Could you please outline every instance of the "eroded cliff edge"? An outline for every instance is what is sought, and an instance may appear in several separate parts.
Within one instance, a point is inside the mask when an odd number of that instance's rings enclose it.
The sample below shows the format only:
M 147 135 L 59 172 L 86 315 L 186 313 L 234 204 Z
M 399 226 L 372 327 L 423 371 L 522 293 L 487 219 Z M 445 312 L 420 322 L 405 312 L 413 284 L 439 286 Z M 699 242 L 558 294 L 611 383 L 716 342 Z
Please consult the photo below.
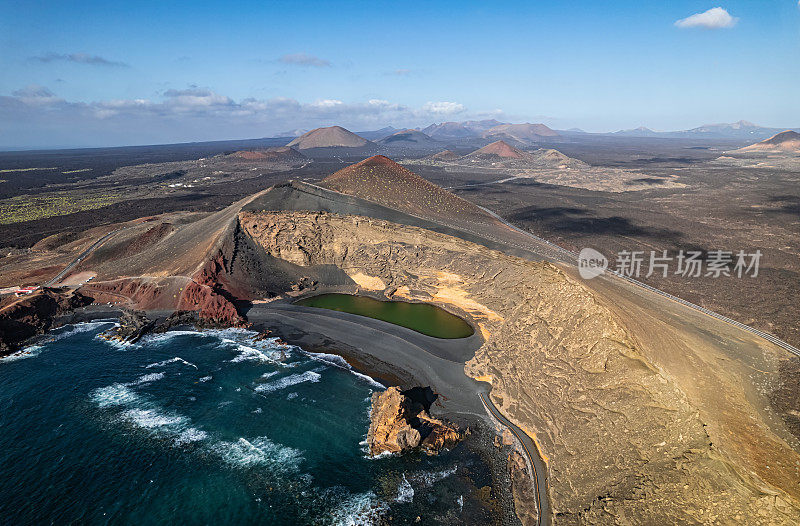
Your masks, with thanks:
M 756 372 L 747 377 L 715 365 L 716 355 L 701 348 L 693 349 L 681 368 L 653 359 L 641 334 L 634 334 L 594 293 L 551 264 L 517 258 L 449 236 L 369 218 L 310 212 L 243 212 L 239 214 L 240 235 L 262 248 L 268 256 L 302 268 L 332 266 L 345 272 L 358 288 L 401 298 L 431 301 L 472 318 L 487 341 L 465 367 L 467 374 L 492 382 L 492 400 L 506 415 L 536 440 L 549 466 L 551 502 L 556 522 L 610 523 L 745 522 L 756 524 L 791 524 L 800 519 L 798 457 L 775 422 L 765 422 L 762 408 L 755 407 L 769 395 L 753 386 L 762 379 Z M 760 455 L 748 455 L 748 444 L 757 444 Z M 680 334 L 655 334 L 651 337 L 680 338 Z M 725 418 L 727 413 L 742 415 L 736 420 Z

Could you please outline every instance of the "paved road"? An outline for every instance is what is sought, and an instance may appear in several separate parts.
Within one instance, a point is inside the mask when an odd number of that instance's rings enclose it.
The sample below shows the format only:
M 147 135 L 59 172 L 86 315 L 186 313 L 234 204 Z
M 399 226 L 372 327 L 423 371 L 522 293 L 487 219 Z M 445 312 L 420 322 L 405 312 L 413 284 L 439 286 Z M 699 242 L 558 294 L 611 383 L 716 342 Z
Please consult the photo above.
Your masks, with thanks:
M 487 394 L 479 393 L 480 399 L 488 413 L 496 420 L 510 430 L 521 444 L 528 459 L 533 472 L 532 476 L 536 497 L 536 502 L 538 515 L 537 524 L 542 525 L 551 525 L 551 512 L 547 490 L 547 466 L 541 458 L 534 442 L 527 434 L 506 418 L 502 414 L 493 404 Z
M 93 244 L 85 250 L 64 268 L 60 273 L 50 280 L 44 283 L 43 286 L 51 286 L 61 280 L 77 265 L 114 235 L 130 227 L 124 227 L 117 229 L 110 232 L 100 238 Z

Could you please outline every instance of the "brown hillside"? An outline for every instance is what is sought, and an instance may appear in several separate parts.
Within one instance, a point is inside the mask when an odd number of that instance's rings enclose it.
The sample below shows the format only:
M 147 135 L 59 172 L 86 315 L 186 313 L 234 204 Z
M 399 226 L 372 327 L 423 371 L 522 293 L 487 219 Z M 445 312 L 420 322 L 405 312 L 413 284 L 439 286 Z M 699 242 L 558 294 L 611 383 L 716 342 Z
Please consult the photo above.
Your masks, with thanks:
M 742 152 L 777 152 L 800 153 L 800 133 L 790 130 L 788 130 L 777 134 L 770 138 L 755 144 L 736 150 Z
M 479 217 L 485 222 L 489 216 L 477 206 L 433 184 L 383 155 L 377 155 L 340 170 L 324 179 L 321 184 L 330 189 L 413 214 L 428 217 L 442 218 L 450 222 Z
M 428 160 L 439 161 L 452 161 L 458 159 L 460 156 L 451 150 L 443 150 L 443 151 L 428 156 L 424 158 Z
M 526 156 L 525 152 L 517 149 L 503 141 L 499 140 L 492 143 L 477 150 L 468 155 L 477 157 L 480 156 L 496 156 L 504 158 L 522 159 Z
M 551 137 L 558 136 L 558 133 L 543 124 L 534 124 L 526 123 L 524 124 L 502 124 L 489 129 L 482 135 L 485 137 L 502 136 L 506 136 L 523 142 L 534 141 L 542 137 Z
M 302 161 L 308 158 L 293 148 L 286 146 L 281 147 L 277 147 L 260 150 L 235 151 L 232 156 L 247 160 L 273 162 L 289 162 Z
M 318 128 L 310 131 L 293 140 L 286 145 L 289 147 L 296 147 L 297 149 L 326 148 L 344 147 L 353 148 L 364 147 L 372 143 L 340 126 L 330 126 L 332 127 Z

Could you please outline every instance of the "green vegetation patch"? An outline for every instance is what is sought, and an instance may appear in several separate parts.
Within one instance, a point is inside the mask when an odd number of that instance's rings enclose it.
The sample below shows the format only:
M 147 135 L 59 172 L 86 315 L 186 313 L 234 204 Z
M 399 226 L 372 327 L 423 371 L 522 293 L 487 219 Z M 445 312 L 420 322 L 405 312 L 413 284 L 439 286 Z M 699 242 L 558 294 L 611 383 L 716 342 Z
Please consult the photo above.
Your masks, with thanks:
M 79 192 L 73 191 L 55 192 L 32 195 L 22 195 L 11 198 L 0 200 L 0 224 L 10 224 L 64 215 L 82 211 L 97 209 L 119 201 L 123 199 L 121 191 L 94 191 L 89 190 Z

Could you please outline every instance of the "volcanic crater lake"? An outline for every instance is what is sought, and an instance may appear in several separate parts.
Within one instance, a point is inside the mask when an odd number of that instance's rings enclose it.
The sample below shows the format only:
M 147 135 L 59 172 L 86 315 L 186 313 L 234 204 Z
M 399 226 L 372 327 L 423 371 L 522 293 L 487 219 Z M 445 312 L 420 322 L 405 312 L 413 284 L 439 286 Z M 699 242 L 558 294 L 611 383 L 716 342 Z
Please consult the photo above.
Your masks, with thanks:
M 468 337 L 475 333 L 473 327 L 462 319 L 434 305 L 422 303 L 414 303 L 402 301 L 383 301 L 364 296 L 336 293 L 313 296 L 299 300 L 296 304 L 303 306 L 328 309 L 377 319 L 405 327 L 429 336 L 445 339 L 452 339 Z

